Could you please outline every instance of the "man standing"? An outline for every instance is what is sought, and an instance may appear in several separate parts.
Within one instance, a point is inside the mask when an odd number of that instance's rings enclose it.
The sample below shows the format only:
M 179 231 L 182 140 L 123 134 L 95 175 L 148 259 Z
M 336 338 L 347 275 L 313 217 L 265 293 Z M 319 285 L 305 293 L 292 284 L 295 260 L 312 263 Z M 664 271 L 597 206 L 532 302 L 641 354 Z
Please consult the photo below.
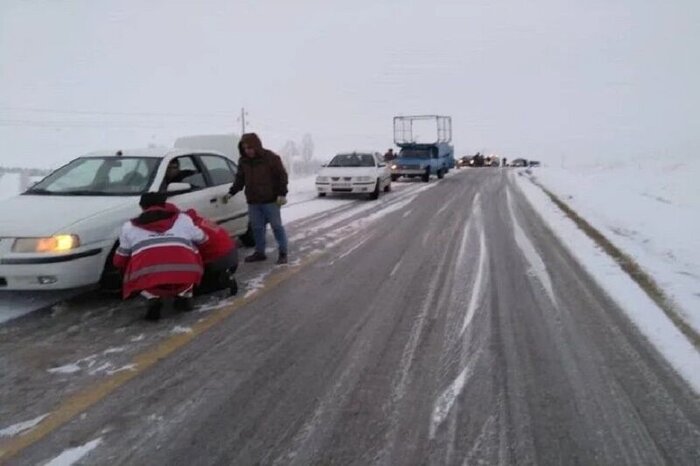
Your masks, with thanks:
M 140 205 L 143 210 L 141 214 L 124 225 L 120 234 L 119 245 L 115 253 L 113 261 L 116 267 L 124 272 L 123 294 L 124 300 L 139 291 L 149 302 L 146 320 L 159 320 L 163 298 L 175 298 L 175 307 L 186 311 L 193 310 L 192 296 L 193 288 L 200 283 L 203 272 L 203 264 L 197 246 L 208 241 L 205 233 L 195 225 L 190 217 L 182 213 L 173 205 L 166 203 L 166 196 L 162 193 L 146 193 L 141 198 Z
M 245 262 L 257 262 L 266 260 L 266 225 L 270 222 L 279 250 L 277 265 L 287 264 L 287 236 L 281 220 L 281 206 L 286 204 L 288 177 L 280 157 L 271 151 L 263 148 L 261 141 L 255 133 L 249 133 L 242 136 L 238 146 L 240 154 L 239 165 L 235 180 L 229 191 L 230 197 L 244 189 L 248 206 L 249 216 L 255 240 L 255 253 L 245 258 Z

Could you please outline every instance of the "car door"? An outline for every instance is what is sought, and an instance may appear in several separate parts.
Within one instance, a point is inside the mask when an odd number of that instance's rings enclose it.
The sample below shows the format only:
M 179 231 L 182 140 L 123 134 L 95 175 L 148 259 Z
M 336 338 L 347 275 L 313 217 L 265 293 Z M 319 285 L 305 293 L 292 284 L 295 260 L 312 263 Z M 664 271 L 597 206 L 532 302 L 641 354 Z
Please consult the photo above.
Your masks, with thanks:
M 215 213 L 214 205 L 215 199 L 212 201 L 214 196 L 205 173 L 201 165 L 194 154 L 177 157 L 164 161 L 169 164 L 173 159 L 179 162 L 180 170 L 187 175 L 178 179 L 178 182 L 190 184 L 193 188 L 189 191 L 184 193 L 169 195 L 168 201 L 176 205 L 181 210 L 195 209 L 199 214 L 210 219 Z M 163 183 L 161 186 L 161 191 L 167 191 L 167 184 Z
M 234 181 L 237 169 L 238 168 L 234 162 L 222 156 L 213 154 L 202 154 L 197 157 L 205 172 L 211 188 L 212 199 L 217 200 L 211 204 L 214 213 L 209 217 L 229 231 L 231 235 L 240 235 L 246 232 L 248 224 L 248 215 L 247 204 L 243 193 L 238 193 L 226 203 L 224 199 Z
M 377 163 L 377 176 L 381 181 L 382 187 L 386 186 L 390 184 L 391 176 L 391 172 L 388 164 L 383 158 L 380 154 L 375 154 L 375 158 Z

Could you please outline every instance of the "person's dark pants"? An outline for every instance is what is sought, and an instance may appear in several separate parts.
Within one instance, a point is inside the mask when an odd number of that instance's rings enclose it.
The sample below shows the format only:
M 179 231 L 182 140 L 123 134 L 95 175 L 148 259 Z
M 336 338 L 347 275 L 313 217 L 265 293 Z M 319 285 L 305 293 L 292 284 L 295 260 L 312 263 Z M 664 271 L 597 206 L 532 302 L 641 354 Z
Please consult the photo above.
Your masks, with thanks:
M 231 276 L 236 272 L 238 265 L 238 249 L 233 249 L 230 253 L 216 260 L 205 264 L 204 274 L 201 282 L 194 292 L 197 294 L 204 294 L 220 290 L 229 287 Z
M 287 253 L 288 244 L 285 230 L 282 224 L 280 207 L 275 203 L 267 204 L 249 204 L 248 207 L 251 226 L 255 240 L 255 248 L 258 253 L 265 254 L 266 246 L 266 226 L 268 222 L 271 225 L 274 235 L 279 247 L 279 251 L 282 255 Z

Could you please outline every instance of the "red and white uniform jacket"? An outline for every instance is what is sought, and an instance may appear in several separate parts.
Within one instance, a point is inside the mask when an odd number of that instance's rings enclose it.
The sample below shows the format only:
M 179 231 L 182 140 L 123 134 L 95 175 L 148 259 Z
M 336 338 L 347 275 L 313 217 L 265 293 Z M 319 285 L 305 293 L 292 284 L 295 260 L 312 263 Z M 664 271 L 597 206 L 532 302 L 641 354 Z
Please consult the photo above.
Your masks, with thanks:
M 225 256 L 237 248 L 235 240 L 230 237 L 228 232 L 222 227 L 199 215 L 193 208 L 185 212 L 192 220 L 196 226 L 200 228 L 208 238 L 207 241 L 199 245 L 199 251 L 205 264 L 213 262 Z
M 203 263 L 197 246 L 207 241 L 207 236 L 200 228 L 196 227 L 190 217 L 181 213 L 173 204 L 164 207 L 156 207 L 145 210 L 140 216 L 125 224 L 120 235 L 119 245 L 114 257 L 114 265 L 124 271 L 123 297 L 126 298 L 137 292 L 146 291 L 157 296 L 172 296 L 184 291 L 200 283 L 203 273 Z

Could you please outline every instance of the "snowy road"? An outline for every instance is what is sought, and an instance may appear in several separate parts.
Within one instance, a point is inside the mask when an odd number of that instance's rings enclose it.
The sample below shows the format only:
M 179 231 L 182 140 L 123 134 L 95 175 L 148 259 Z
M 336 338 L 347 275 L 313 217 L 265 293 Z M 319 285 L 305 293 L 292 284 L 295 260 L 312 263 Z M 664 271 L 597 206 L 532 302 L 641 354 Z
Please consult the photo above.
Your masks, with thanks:
M 142 310 L 87 297 L 62 310 L 24 318 L 0 327 L 0 400 L 0 449 L 11 464 L 42 464 L 60 457 L 82 458 L 80 464 L 440 464 L 697 464 L 700 447 L 700 400 L 551 233 L 504 170 L 466 170 L 439 182 L 406 184 L 378 202 L 341 202 L 333 209 L 303 218 L 289 225 L 296 261 L 288 268 L 272 269 L 270 263 L 243 268 L 239 277 L 248 287 L 237 300 L 218 303 L 213 297 L 201 302 L 197 313 L 169 316 L 153 326 L 140 320 Z

